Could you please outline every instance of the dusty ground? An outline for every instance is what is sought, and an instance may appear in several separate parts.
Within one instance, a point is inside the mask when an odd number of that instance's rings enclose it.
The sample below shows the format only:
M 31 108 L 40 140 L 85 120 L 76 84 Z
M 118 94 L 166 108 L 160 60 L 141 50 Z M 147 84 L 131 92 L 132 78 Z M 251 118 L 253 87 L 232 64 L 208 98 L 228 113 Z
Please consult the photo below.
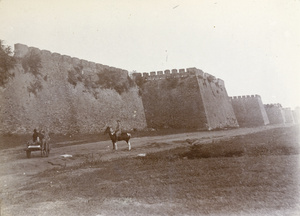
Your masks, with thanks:
M 112 146 L 110 141 L 71 145 L 71 143 L 56 143 L 52 149 L 48 158 L 42 158 L 39 152 L 33 152 L 30 159 L 26 158 L 24 146 L 2 150 L 0 152 L 1 215 L 166 215 L 197 215 L 201 214 L 220 215 L 295 215 L 300 212 L 300 208 L 295 197 L 298 195 L 299 183 L 299 154 L 279 154 L 251 156 L 247 155 L 234 155 L 230 158 L 220 157 L 205 159 L 189 160 L 188 155 L 180 159 L 173 159 L 161 160 L 162 157 L 146 160 L 141 155 L 175 149 L 179 147 L 179 151 L 191 148 L 192 145 L 209 144 L 232 139 L 237 136 L 272 130 L 280 128 L 289 128 L 290 126 L 277 125 L 254 128 L 244 128 L 220 131 L 186 133 L 160 136 L 135 138 L 131 140 L 132 150 L 128 152 L 128 146 L 123 142 L 118 142 L 119 151 L 112 151 Z M 228 179 L 232 182 L 236 181 L 237 186 L 232 185 L 216 190 L 216 185 L 210 183 L 219 181 L 224 177 L 223 186 Z M 194 170 L 192 175 L 189 171 L 184 177 L 185 169 Z M 255 178 L 254 186 L 246 179 Z M 237 194 L 231 199 L 226 199 L 230 193 Z M 280 186 L 276 185 L 287 184 L 288 188 Z M 252 198 L 249 205 L 248 200 L 247 195 Z M 269 188 L 266 194 L 264 184 Z M 73 157 L 63 157 L 66 153 Z M 238 202 L 240 206 L 231 207 Z M 277 178 L 284 172 L 283 178 Z M 275 196 L 274 205 L 270 205 Z M 276 180 L 269 182 L 276 175 Z M 211 171 L 220 168 L 219 172 Z M 261 180 L 263 185 L 257 185 Z M 246 171 L 241 173 L 241 168 Z M 214 195 L 210 194 L 214 190 Z

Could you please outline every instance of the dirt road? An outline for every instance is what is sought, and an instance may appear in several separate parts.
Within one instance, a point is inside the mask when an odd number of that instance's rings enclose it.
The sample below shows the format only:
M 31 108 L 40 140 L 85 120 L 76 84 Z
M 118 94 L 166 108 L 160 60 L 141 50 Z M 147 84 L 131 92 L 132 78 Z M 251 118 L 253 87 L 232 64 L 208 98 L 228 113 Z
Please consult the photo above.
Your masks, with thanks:
M 62 143 L 55 143 L 56 147 L 51 149 L 49 157 L 41 157 L 40 152 L 33 152 L 31 158 L 27 160 L 23 145 L 17 148 L 8 149 L 0 151 L 0 170 L 1 200 L 5 200 L 7 196 L 12 196 L 20 190 L 18 189 L 24 187 L 31 177 L 38 173 L 57 167 L 66 167 L 77 166 L 83 163 L 93 161 L 105 161 L 117 159 L 124 157 L 137 157 L 138 155 L 156 152 L 184 146 L 189 146 L 194 143 L 210 143 L 214 140 L 225 139 L 235 136 L 248 134 L 270 129 L 289 126 L 287 125 L 277 125 L 273 126 L 266 126 L 255 128 L 243 128 L 219 131 L 205 131 L 189 133 L 176 134 L 161 136 L 134 138 L 131 139 L 132 150 L 128 152 L 128 145 L 124 142 L 118 142 L 119 151 L 113 151 L 111 141 L 104 141 L 92 143 L 71 145 L 66 146 Z M 1 209 L 0 213 L 9 207 L 3 201 L 0 204 Z

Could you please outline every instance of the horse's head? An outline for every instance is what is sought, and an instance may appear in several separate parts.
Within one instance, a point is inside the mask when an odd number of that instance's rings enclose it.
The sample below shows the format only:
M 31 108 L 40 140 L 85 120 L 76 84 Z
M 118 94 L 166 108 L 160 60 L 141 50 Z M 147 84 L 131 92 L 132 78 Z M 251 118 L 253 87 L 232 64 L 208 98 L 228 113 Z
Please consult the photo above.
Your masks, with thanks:
M 113 134 L 114 132 L 112 128 L 108 126 L 104 132 L 104 134 L 108 133 L 109 134 Z
M 110 132 L 110 127 L 108 125 L 106 129 L 104 132 L 104 134 L 106 134 Z

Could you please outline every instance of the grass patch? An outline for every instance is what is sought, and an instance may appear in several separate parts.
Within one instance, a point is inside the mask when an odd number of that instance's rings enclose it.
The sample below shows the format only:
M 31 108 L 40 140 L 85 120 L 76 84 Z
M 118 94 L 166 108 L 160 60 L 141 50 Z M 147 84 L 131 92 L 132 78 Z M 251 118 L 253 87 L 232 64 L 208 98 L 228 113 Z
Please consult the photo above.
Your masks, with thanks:
M 28 195 L 34 193 L 37 202 L 42 202 L 51 197 L 52 200 L 69 202 L 75 197 L 81 201 L 72 207 L 72 211 L 83 213 L 81 209 L 85 209 L 84 215 L 94 215 L 103 212 L 108 215 L 186 215 L 235 214 L 239 215 L 249 212 L 254 216 L 256 211 L 267 214 L 272 211 L 296 208 L 299 202 L 299 177 L 298 158 L 299 150 L 299 136 L 294 128 L 283 128 L 239 137 L 201 146 L 193 146 L 187 149 L 179 148 L 147 155 L 146 157 L 126 158 L 107 162 L 97 161 L 86 162 L 79 167 L 71 167 L 49 170 L 33 177 L 31 182 L 24 186 L 22 195 L 14 197 L 14 203 L 20 203 L 25 202 Z
M 269 131 L 265 131 L 253 134 L 244 135 L 231 138 L 226 140 L 222 140 L 214 141 L 209 144 L 203 144 L 193 145 L 185 152 L 178 155 L 183 158 L 185 157 L 189 159 L 206 158 L 234 157 L 248 156 L 277 155 L 294 155 L 300 153 L 299 136 L 298 132 L 300 127 L 294 126 L 296 127 L 287 128 L 273 129 Z

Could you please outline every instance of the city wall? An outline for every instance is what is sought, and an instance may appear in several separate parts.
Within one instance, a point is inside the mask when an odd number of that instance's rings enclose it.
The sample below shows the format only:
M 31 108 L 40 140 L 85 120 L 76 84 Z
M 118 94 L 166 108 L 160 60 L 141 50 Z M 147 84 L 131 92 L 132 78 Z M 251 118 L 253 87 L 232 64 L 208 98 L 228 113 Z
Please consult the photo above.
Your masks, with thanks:
M 264 105 L 266 111 L 270 124 L 281 124 L 285 123 L 285 117 L 283 109 L 281 105 L 282 104 L 268 104 Z
M 176 69 L 161 71 L 146 73 L 133 73 L 134 80 L 139 84 L 146 116 L 147 126 L 155 128 L 184 128 L 213 129 L 231 127 L 238 127 L 236 119 L 230 102 L 224 85 L 224 81 L 215 77 L 196 68 L 189 68 L 185 69 Z
M 285 123 L 295 123 L 293 113 L 292 115 L 292 111 L 291 108 L 283 108 L 284 115 L 285 119 Z
M 241 128 L 242 127 L 249 127 L 266 125 L 270 123 L 265 109 L 260 96 L 258 95 L 248 95 L 246 96 L 237 96 L 231 97 L 231 102 L 238 122 Z
M 295 123 L 299 124 L 300 122 L 300 107 L 296 107 L 293 111 L 292 109 L 293 118 Z
M 115 126 L 117 118 L 122 121 L 124 129 L 142 129 L 146 127 L 145 115 L 141 97 L 139 95 L 138 88 L 134 85 L 128 85 L 130 79 L 127 71 L 120 69 L 103 65 L 56 53 L 31 47 L 20 44 L 15 44 L 15 55 L 18 63 L 14 70 L 15 76 L 0 93 L 0 117 L 1 115 L 0 133 L 31 133 L 34 128 L 42 128 L 55 133 L 95 133 L 102 132 L 107 125 Z M 41 67 L 36 75 L 24 69 L 24 59 L 31 53 L 40 56 L 41 62 Z M 107 75 L 111 80 L 108 82 L 113 82 L 117 80 L 116 88 L 103 85 L 99 85 L 99 83 L 106 83 Z M 129 86 L 127 90 L 117 92 L 118 88 L 125 86 L 125 85 Z

